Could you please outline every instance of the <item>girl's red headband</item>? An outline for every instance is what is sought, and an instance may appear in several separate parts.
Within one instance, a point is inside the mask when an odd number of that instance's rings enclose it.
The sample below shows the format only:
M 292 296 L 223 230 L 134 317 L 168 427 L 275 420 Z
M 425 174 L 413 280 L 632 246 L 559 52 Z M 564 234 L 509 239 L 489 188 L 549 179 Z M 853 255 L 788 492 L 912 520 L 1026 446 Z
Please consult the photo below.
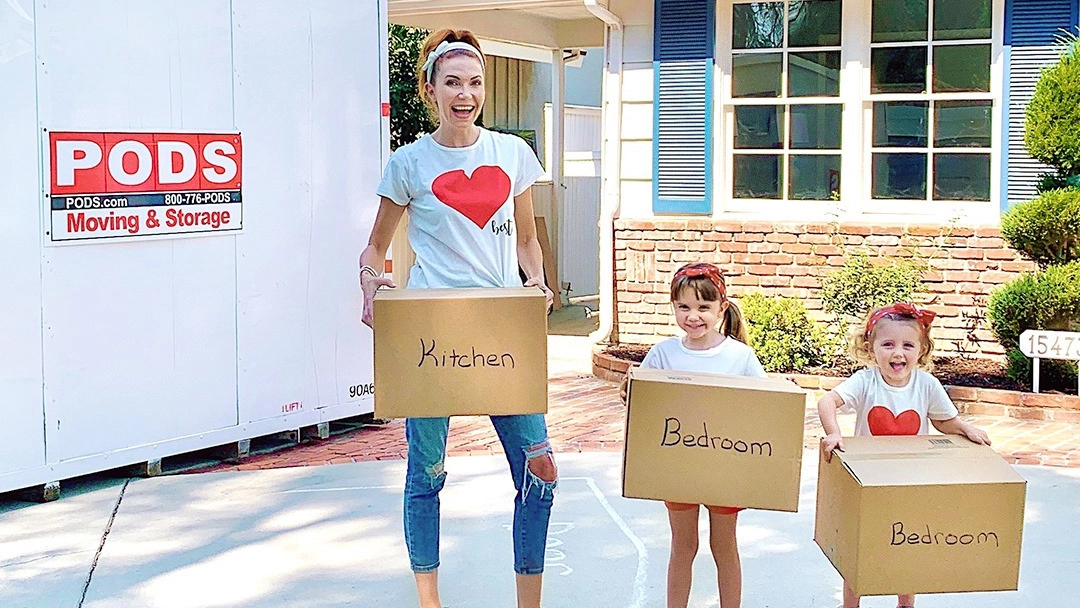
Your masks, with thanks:
M 869 337 L 877 323 L 882 319 L 890 315 L 895 315 L 916 320 L 920 326 L 924 331 L 928 331 L 937 314 L 930 310 L 920 309 L 908 303 L 896 303 L 879 309 L 869 316 L 866 327 L 866 336 Z
M 714 265 L 707 263 L 697 263 L 684 266 L 677 271 L 673 279 L 676 280 L 681 277 L 692 278 L 697 278 L 704 277 L 711 281 L 717 288 L 722 299 L 726 298 L 726 285 L 721 272 L 719 268 Z

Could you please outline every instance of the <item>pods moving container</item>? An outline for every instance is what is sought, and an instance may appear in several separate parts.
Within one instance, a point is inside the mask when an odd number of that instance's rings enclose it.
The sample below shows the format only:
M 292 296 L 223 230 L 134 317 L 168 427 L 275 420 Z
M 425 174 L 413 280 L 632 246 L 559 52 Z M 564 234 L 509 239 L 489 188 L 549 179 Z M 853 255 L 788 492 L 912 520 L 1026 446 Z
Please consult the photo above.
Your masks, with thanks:
M 371 332 L 361 325 L 356 265 L 379 203 L 374 193 L 388 149 L 385 0 L 175 0 L 159 2 L 14 0 L 0 4 L 0 360 L 0 403 L 5 432 L 0 447 L 0 492 L 373 411 Z

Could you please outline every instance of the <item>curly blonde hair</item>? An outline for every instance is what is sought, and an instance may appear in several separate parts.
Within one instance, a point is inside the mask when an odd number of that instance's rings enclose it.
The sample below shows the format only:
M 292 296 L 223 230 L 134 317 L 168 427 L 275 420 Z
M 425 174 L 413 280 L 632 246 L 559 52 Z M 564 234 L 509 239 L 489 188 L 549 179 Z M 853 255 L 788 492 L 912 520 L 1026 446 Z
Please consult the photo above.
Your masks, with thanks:
M 874 327 L 873 331 L 868 333 L 866 328 L 870 319 L 880 308 L 869 312 L 860 324 L 853 325 L 848 331 L 848 355 L 859 364 L 865 367 L 873 367 L 877 365 L 873 352 L 873 339 L 882 321 L 909 322 L 915 324 L 919 331 L 921 338 L 921 350 L 917 362 L 920 368 L 928 372 L 933 371 L 933 355 L 935 344 L 929 333 L 929 328 L 922 327 L 915 318 L 899 314 L 888 314 L 880 319 Z

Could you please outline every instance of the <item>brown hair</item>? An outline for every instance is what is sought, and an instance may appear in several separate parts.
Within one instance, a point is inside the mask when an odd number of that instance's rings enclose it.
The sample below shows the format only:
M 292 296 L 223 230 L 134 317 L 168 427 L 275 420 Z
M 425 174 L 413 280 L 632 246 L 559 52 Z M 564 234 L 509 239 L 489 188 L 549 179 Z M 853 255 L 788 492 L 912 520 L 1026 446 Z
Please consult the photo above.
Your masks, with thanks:
M 882 309 L 876 309 L 870 311 L 860 323 L 852 326 L 848 334 L 848 350 L 850 357 L 860 364 L 867 367 L 877 366 L 873 353 L 873 338 L 880 326 L 880 320 L 869 334 L 866 330 L 869 318 Z M 935 347 L 933 339 L 929 336 L 929 328 L 923 326 L 914 318 L 900 314 L 889 314 L 881 317 L 881 321 L 911 322 L 919 329 L 921 340 L 921 350 L 917 362 L 920 367 L 929 373 L 933 368 L 933 359 L 932 355 Z
M 478 38 L 471 31 L 467 30 L 442 29 L 431 33 L 422 45 L 418 61 L 416 72 L 418 87 L 418 94 L 422 102 L 426 105 L 433 120 L 438 121 L 438 110 L 435 101 L 426 91 L 426 86 L 428 79 L 424 68 L 428 55 L 433 51 L 443 42 L 462 42 L 467 43 L 474 47 L 483 55 Z M 443 58 L 469 54 L 467 50 L 455 50 L 447 52 L 437 60 L 432 70 L 432 77 L 436 75 L 438 68 L 438 64 Z
M 693 264 L 682 267 L 677 272 L 671 283 L 671 303 L 675 302 L 684 290 L 692 290 L 696 297 L 702 300 L 710 302 L 728 302 L 722 318 L 721 333 L 747 344 L 749 343 L 747 327 L 740 309 L 734 302 L 727 298 L 726 287 L 722 275 L 717 274 L 721 280 L 719 285 L 707 276 L 688 276 L 680 272 L 687 268 L 698 265 Z

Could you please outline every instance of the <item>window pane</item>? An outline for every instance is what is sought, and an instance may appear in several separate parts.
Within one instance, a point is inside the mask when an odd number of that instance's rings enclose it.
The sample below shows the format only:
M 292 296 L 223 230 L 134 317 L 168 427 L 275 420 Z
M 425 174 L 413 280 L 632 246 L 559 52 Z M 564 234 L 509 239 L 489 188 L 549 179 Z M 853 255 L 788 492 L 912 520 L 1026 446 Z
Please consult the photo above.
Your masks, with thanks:
M 840 60 L 840 53 L 836 51 L 822 52 L 792 53 L 789 56 L 789 72 L 788 95 L 793 97 L 808 96 L 839 96 Z
M 784 2 L 756 2 L 745 4 L 734 4 L 733 9 L 733 49 L 778 48 L 783 46 L 784 24 Z
M 872 171 L 872 197 L 878 199 L 926 199 L 927 187 L 927 154 L 918 154 L 904 153 L 902 154 L 873 154 Z
M 788 41 L 789 47 L 835 46 L 841 45 L 841 0 L 791 0 L 789 4 L 788 17 L 789 26 Z
M 871 66 L 871 93 L 921 93 L 926 91 L 926 80 L 927 47 L 907 47 L 905 48 L 880 48 L 872 49 Z
M 738 149 L 777 149 L 783 147 L 784 137 L 784 106 L 771 106 L 735 106 L 735 113 L 736 130 L 734 147 Z
M 990 201 L 990 154 L 935 154 L 934 159 L 934 171 L 935 177 L 934 200 Z
M 991 147 L 992 101 L 940 101 L 935 104 L 935 147 Z
M 935 46 L 934 51 L 934 92 L 988 92 L 990 87 L 990 45 L 962 45 L 960 46 Z
M 777 97 L 781 96 L 783 64 L 783 55 L 779 53 L 767 53 L 763 54 L 738 54 L 733 56 L 732 97 Z
M 789 160 L 789 176 L 790 181 L 789 198 L 793 200 L 838 200 L 840 192 L 840 171 L 841 157 L 837 155 L 792 155 Z
M 734 155 L 734 198 L 780 199 L 780 177 L 781 155 Z
M 838 104 L 826 105 L 791 105 L 790 145 L 791 149 L 839 149 L 841 145 L 842 107 Z
M 873 147 L 928 147 L 928 102 L 876 102 L 873 107 L 874 120 L 873 135 Z
M 987 39 L 991 37 L 992 19 L 992 0 L 934 0 L 934 39 L 939 40 L 970 39 Z
M 872 42 L 924 41 L 928 39 L 928 0 L 873 0 L 872 27 Z

